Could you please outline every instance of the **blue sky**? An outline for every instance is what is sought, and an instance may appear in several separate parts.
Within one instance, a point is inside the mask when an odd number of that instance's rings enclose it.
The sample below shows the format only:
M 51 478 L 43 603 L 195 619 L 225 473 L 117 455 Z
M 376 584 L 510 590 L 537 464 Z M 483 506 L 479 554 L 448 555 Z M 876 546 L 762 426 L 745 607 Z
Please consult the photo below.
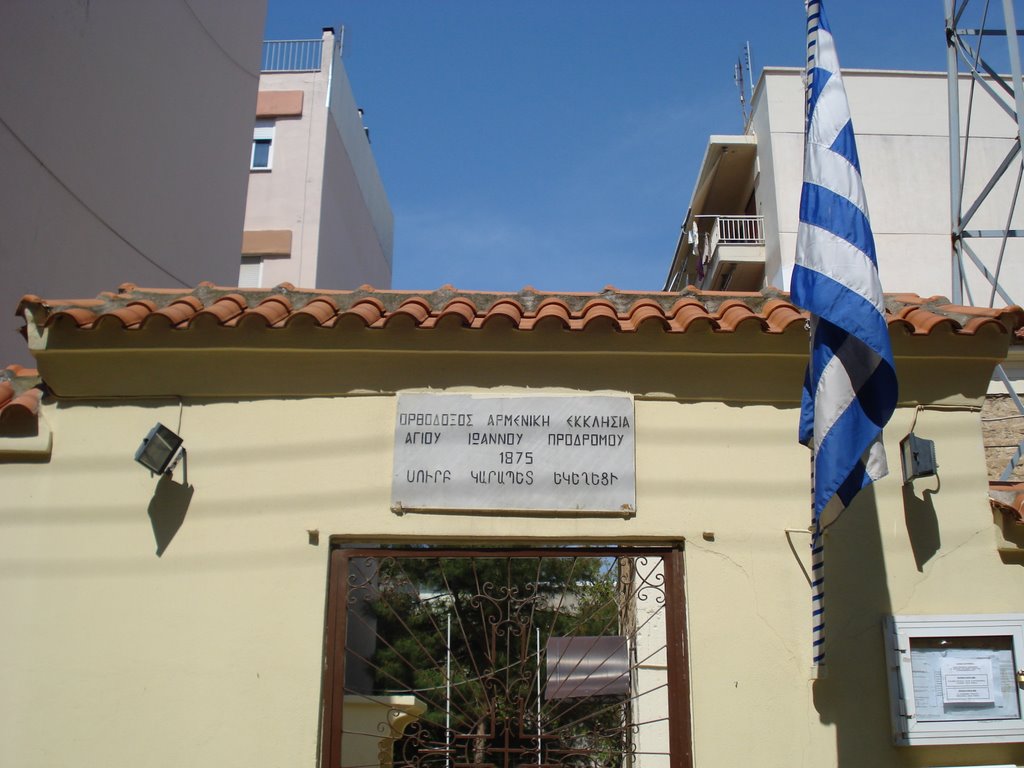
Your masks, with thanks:
M 345 27 L 344 62 L 358 103 L 364 108 L 375 157 L 395 215 L 394 288 L 427 290 L 449 282 L 460 289 L 594 291 L 609 285 L 631 290 L 661 289 L 709 134 L 743 132 L 733 67 L 746 41 L 750 40 L 756 77 L 762 66 L 800 66 L 805 42 L 803 0 L 726 1 L 652 0 L 268 0 L 267 39 L 317 38 L 323 26 Z M 827 7 L 844 68 L 945 69 L 942 0 L 832 0 Z

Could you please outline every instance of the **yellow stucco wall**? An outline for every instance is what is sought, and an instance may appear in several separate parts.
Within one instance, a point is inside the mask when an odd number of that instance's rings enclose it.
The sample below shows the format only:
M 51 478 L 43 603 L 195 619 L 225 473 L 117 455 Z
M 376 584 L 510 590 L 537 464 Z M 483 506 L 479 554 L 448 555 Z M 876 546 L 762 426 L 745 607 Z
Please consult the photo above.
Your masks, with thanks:
M 913 766 L 1024 762 L 1023 746 L 895 748 L 891 742 L 880 624 L 885 613 L 1006 613 L 1024 608 L 1024 568 L 1003 564 L 996 553 L 977 411 L 965 406 L 920 412 L 916 432 L 936 441 L 940 477 L 916 481 L 911 494 L 900 488 L 897 444 L 910 428 L 914 409 L 900 408 L 885 432 L 893 474 L 862 495 L 827 536 L 830 677 L 811 683 L 807 534 L 784 532 L 808 526 L 808 452 L 795 442 L 796 408 L 638 399 L 636 406 L 637 514 L 633 519 L 396 514 L 389 511 L 395 398 L 391 395 L 224 401 L 67 402 L 46 406 L 43 416 L 55 435 L 50 462 L 0 464 L 0 599 L 6 618 L 0 637 L 0 764 L 25 766 L 312 765 L 316 762 L 329 536 L 359 542 L 684 542 L 695 760 L 697 766 Z M 159 420 L 185 437 L 191 498 L 176 534 L 166 541 L 187 491 L 151 477 L 131 459 L 140 439 Z

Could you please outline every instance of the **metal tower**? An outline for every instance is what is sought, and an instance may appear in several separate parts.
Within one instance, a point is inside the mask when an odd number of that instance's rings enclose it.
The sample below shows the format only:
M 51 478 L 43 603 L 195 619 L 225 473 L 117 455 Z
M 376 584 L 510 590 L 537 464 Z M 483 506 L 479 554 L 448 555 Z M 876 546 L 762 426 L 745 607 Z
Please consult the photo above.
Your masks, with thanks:
M 1021 257 L 1018 253 L 1007 254 L 1007 245 L 1012 239 L 1024 237 L 1024 229 L 1014 228 L 1014 215 L 1024 174 L 1024 157 L 1021 150 L 1024 139 L 1024 83 L 1022 79 L 1020 43 L 1024 30 L 1017 28 L 1013 0 L 1002 0 L 1002 27 L 992 6 L 1000 6 L 1000 0 L 944 0 L 949 102 L 949 128 L 952 242 L 952 302 L 959 304 L 994 306 L 997 297 L 1008 306 L 1017 303 L 1002 286 L 1006 257 Z M 971 155 L 972 115 L 980 103 L 1003 112 L 1012 124 L 1014 137 L 1002 161 L 995 168 L 979 168 Z M 1018 410 L 1024 415 L 1024 407 L 1001 364 L 996 370 Z M 1007 480 L 1024 454 L 1023 440 L 1000 477 Z M 977 193 L 965 193 L 965 180 L 985 180 Z M 965 106 L 961 104 L 961 79 L 969 80 Z M 971 285 L 981 285 L 985 295 L 975 296 Z M 998 73 L 1009 64 L 1010 78 Z M 988 228 L 976 223 L 983 217 Z M 1002 195 L 992 195 L 999 186 Z M 965 270 L 975 269 L 974 278 Z M 1006 49 L 995 43 L 1005 41 Z M 993 229 L 993 221 L 1003 225 Z

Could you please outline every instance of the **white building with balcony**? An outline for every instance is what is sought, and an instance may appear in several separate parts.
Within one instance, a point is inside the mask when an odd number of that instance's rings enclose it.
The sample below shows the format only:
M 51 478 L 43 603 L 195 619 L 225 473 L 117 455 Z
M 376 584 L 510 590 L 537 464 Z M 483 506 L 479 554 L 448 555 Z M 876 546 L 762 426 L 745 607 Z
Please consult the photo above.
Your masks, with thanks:
M 665 285 L 675 291 L 691 283 L 707 290 L 757 290 L 766 284 L 787 290 L 794 261 L 802 175 L 804 92 L 801 69 L 765 68 L 755 89 L 750 117 L 744 134 L 710 136 Z M 888 292 L 915 292 L 923 296 L 951 294 L 951 274 L 948 87 L 946 73 L 844 70 L 843 75 L 857 138 L 858 151 L 870 212 L 883 288 Z M 975 199 L 990 178 L 984 169 L 995 169 L 1013 147 L 1017 123 L 992 100 L 976 101 L 970 127 L 971 170 L 964 184 L 964 199 Z M 1024 303 L 1024 241 L 1009 239 L 1000 267 L 999 240 L 992 239 L 975 246 L 979 260 L 998 280 L 1014 303 Z M 993 189 L 972 220 L 972 227 L 989 230 L 1024 227 L 1024 213 L 1009 215 L 1013 194 L 1012 178 L 1005 178 Z M 992 287 L 972 264 L 968 266 L 966 294 L 978 305 L 991 306 Z M 961 104 L 966 103 L 970 81 L 965 76 L 960 80 Z M 1005 296 L 994 296 L 995 306 L 1007 304 Z
M 327 27 L 319 40 L 264 41 L 262 67 L 250 158 L 250 173 L 238 284 L 242 287 L 268 287 L 287 282 L 299 287 L 341 289 L 370 284 L 378 288 L 391 287 L 393 215 L 370 148 L 369 136 L 353 97 L 341 59 L 341 40 Z

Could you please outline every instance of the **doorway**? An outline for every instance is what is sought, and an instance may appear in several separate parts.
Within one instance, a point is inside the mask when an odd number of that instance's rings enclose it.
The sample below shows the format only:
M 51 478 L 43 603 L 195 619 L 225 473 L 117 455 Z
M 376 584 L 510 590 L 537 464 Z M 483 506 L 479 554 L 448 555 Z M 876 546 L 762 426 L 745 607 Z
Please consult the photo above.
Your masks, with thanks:
M 579 768 L 689 768 L 691 759 L 682 547 L 571 547 L 520 549 L 461 549 L 420 547 L 352 550 L 339 545 L 331 551 L 325 646 L 321 764 L 326 768 L 525 768 L 529 766 Z

